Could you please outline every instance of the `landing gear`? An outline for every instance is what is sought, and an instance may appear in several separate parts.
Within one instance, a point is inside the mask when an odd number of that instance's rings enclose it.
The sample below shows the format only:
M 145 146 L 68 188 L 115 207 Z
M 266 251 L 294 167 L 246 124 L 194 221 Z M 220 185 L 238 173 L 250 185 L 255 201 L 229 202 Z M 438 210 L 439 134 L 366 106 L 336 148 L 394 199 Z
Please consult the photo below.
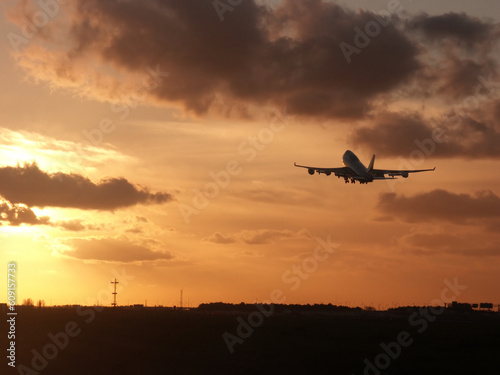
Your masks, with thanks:
M 348 183 L 354 184 L 356 183 L 356 179 L 355 178 L 343 177 L 344 178 L 344 182 L 347 184 Z M 368 184 L 369 181 L 359 180 L 359 183 L 362 184 Z

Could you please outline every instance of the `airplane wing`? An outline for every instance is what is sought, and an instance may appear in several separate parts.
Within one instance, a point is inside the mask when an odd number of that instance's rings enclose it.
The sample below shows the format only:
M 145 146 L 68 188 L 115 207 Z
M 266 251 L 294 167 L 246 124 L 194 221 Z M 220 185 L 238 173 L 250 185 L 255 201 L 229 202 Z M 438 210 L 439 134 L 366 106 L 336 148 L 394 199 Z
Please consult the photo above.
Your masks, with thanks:
M 322 173 L 328 175 L 328 176 L 332 174 L 332 173 L 337 176 L 345 177 L 349 177 L 354 175 L 353 171 L 349 168 L 348 167 L 330 168 L 310 167 L 308 166 L 298 165 L 294 162 L 294 166 L 308 169 L 308 173 L 312 175 L 315 173 L 321 174 Z
M 435 167 L 431 169 L 411 170 L 394 170 L 376 169 L 372 169 L 370 173 L 377 179 L 382 179 L 387 175 L 391 177 L 398 176 L 402 176 L 403 178 L 407 178 L 410 173 L 413 173 L 429 171 L 433 171 L 436 169 Z

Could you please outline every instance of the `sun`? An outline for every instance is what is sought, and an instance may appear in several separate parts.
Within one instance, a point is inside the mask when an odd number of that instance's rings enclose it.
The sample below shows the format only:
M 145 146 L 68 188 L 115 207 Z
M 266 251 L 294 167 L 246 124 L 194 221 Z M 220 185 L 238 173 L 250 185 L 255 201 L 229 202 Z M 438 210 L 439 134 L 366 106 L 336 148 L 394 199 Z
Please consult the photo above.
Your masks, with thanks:
M 67 159 L 67 142 L 50 139 L 42 135 L 35 133 L 13 131 L 5 128 L 0 128 L 0 166 L 13 166 L 36 162 L 41 169 L 48 171 L 60 171 L 62 166 L 66 164 L 60 161 Z
M 1 160 L 10 164 L 18 163 L 20 164 L 34 161 L 36 157 L 33 152 L 21 146 L 11 145 L 5 146 L 0 146 L 0 154 Z

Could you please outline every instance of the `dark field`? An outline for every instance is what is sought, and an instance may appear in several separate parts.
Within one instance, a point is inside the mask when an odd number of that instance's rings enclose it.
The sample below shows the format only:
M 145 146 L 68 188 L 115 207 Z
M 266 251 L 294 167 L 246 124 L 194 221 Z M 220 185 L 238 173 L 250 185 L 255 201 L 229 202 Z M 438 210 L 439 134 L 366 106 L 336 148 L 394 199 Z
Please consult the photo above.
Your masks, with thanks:
M 257 312 L 250 316 L 246 313 L 197 311 L 176 311 L 158 308 L 106 308 L 99 312 L 90 307 L 70 308 L 19 309 L 16 321 L 16 366 L 25 365 L 22 371 L 10 368 L 4 355 L 0 373 L 15 374 L 296 374 L 388 374 L 499 374 L 497 359 L 500 355 L 500 313 L 458 313 L 446 311 L 438 316 L 423 315 L 399 314 L 384 312 L 286 312 L 267 317 Z M 241 336 L 232 355 L 223 338 L 225 332 L 238 336 L 237 329 L 241 321 L 252 323 L 256 328 L 240 329 Z M 365 369 L 365 359 L 378 364 L 383 370 L 373 367 Z M 6 335 L 2 335 L 2 348 L 8 341 Z M 381 343 L 390 349 L 388 354 L 382 349 Z M 399 337 L 403 345 L 396 344 Z M 58 341 L 58 347 L 50 337 Z

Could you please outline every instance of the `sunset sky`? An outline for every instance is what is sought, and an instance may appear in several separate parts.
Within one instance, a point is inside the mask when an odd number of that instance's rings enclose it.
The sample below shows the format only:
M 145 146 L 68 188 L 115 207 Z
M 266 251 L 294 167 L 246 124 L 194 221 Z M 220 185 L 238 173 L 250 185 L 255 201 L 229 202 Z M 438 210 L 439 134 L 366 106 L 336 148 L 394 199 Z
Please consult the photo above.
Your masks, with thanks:
M 180 290 L 184 289 L 184 306 L 217 301 L 237 303 L 271 300 L 273 291 L 281 289 L 282 303 L 327 303 L 382 308 L 396 305 L 427 304 L 439 298 L 447 280 L 467 286 L 455 299 L 462 302 L 499 302 L 500 218 L 500 3 L 492 1 L 344 1 L 308 0 L 244 1 L 177 0 L 7 0 L 2 2 L 0 65 L 0 262 L 6 271 L 8 261 L 16 261 L 18 302 L 29 297 L 49 304 L 110 304 L 111 279 L 119 280 L 118 304 L 178 305 Z M 349 148 L 367 165 L 376 153 L 375 168 L 437 169 L 403 179 L 349 185 L 333 176 L 311 175 L 292 163 L 322 167 L 342 167 L 341 156 Z M 5 282 L 0 291 L 6 297 Z

